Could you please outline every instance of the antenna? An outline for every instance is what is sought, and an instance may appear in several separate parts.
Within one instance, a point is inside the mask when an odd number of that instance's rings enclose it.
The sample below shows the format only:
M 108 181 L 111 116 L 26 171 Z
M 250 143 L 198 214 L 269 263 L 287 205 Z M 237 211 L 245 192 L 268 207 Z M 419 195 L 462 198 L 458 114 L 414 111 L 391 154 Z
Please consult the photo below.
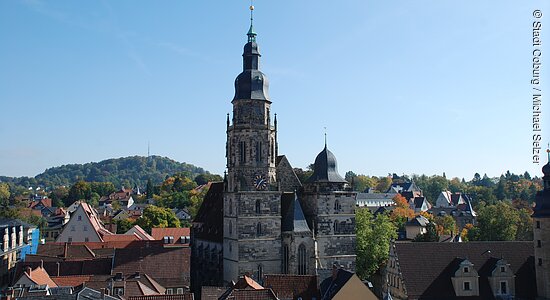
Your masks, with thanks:
M 147 156 L 149 159 L 150 155 L 150 143 L 148 140 L 147 151 Z

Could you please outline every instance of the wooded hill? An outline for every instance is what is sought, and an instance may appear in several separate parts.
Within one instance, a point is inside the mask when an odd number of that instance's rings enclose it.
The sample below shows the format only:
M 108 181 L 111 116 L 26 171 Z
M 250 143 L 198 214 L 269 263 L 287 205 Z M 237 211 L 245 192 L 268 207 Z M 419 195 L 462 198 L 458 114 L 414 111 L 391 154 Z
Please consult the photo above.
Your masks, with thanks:
M 138 186 L 145 187 L 149 178 L 155 184 L 159 184 L 167 177 L 177 173 L 181 173 L 191 178 L 201 174 L 207 174 L 208 172 L 201 168 L 188 163 L 181 163 L 166 157 L 156 156 L 145 157 L 141 156 L 122 157 L 121 158 L 109 159 L 99 162 L 94 162 L 82 164 L 71 164 L 50 168 L 34 177 L 12 177 L 0 176 L 0 182 L 5 182 L 12 183 L 19 186 L 30 187 L 42 186 L 43 187 L 70 186 L 80 179 L 89 182 L 111 182 L 117 187 L 123 186 L 130 187 Z

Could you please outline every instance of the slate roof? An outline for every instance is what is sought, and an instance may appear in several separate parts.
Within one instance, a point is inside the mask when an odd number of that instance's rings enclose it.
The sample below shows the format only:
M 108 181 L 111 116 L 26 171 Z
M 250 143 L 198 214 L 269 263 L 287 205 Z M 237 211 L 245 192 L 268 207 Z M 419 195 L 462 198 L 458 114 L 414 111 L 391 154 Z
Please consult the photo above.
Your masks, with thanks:
M 407 224 L 404 225 L 409 226 L 418 226 L 425 227 L 430 223 L 428 219 L 425 217 L 421 215 L 420 215 L 405 223 Z
M 410 298 L 431 299 L 456 299 L 452 285 L 451 278 L 460 262 L 465 258 L 472 262 L 480 277 L 479 281 L 480 287 L 480 297 L 470 297 L 466 299 L 494 299 L 488 284 L 487 275 L 496 258 L 501 258 L 505 259 L 516 276 L 515 280 L 516 296 L 526 299 L 535 299 L 536 288 L 533 251 L 533 244 L 530 240 L 526 242 L 508 241 L 510 242 L 483 242 L 451 243 L 395 242 L 393 246 L 397 256 L 398 266 L 403 278 L 405 287 Z
M 148 274 L 163 286 L 167 288 L 172 287 L 178 287 L 189 286 L 190 266 L 190 248 L 173 247 L 169 248 L 159 247 L 144 247 L 142 248 L 130 248 L 116 249 L 113 264 L 113 273 L 121 272 L 124 274 L 131 274 L 137 272 L 144 274 Z
M 325 147 L 317 156 L 315 160 L 314 167 L 314 171 L 312 175 L 306 180 L 307 183 L 320 182 L 344 183 L 348 182 L 338 174 L 336 158 L 332 152 L 328 150 L 326 144 Z
M 307 223 L 302 209 L 299 201 L 295 193 L 283 193 L 281 198 L 282 214 L 282 220 L 281 229 L 283 232 L 287 231 L 307 233 L 311 231 Z
M 264 278 L 264 286 L 267 288 L 271 288 L 277 297 L 283 299 L 297 299 L 300 297 L 303 299 L 314 299 L 312 298 L 320 299 L 320 294 L 317 285 L 318 279 L 316 275 L 299 275 L 277 274 L 266 274 Z
M 320 287 L 321 299 L 332 299 L 348 281 L 354 274 L 354 273 L 341 269 L 337 270 L 336 278 L 330 277 L 327 278 L 321 282 Z
M 195 238 L 221 243 L 223 242 L 223 200 L 224 182 L 213 182 L 211 186 L 204 198 L 203 202 L 193 222 L 194 232 Z

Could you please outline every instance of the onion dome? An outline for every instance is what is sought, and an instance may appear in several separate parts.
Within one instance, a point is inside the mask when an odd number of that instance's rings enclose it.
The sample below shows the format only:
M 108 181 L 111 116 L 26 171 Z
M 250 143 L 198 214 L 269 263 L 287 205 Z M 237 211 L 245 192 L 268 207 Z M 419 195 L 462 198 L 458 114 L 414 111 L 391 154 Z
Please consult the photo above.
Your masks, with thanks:
M 328 150 L 325 143 L 325 148 L 318 154 L 315 160 L 314 167 L 314 172 L 311 176 L 307 181 L 308 183 L 315 182 L 345 183 L 348 182 L 338 174 L 336 158 L 332 152 Z

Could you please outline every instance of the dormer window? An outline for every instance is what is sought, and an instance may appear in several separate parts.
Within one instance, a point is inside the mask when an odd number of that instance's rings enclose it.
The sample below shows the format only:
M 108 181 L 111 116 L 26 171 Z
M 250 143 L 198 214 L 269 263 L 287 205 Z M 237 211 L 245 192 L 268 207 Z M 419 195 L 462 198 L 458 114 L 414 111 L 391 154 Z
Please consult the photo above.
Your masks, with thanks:
M 463 270 L 464 273 L 469 273 L 469 267 L 464 267 Z
M 500 272 L 505 273 L 506 271 L 506 270 L 505 266 L 501 266 L 500 268 Z

